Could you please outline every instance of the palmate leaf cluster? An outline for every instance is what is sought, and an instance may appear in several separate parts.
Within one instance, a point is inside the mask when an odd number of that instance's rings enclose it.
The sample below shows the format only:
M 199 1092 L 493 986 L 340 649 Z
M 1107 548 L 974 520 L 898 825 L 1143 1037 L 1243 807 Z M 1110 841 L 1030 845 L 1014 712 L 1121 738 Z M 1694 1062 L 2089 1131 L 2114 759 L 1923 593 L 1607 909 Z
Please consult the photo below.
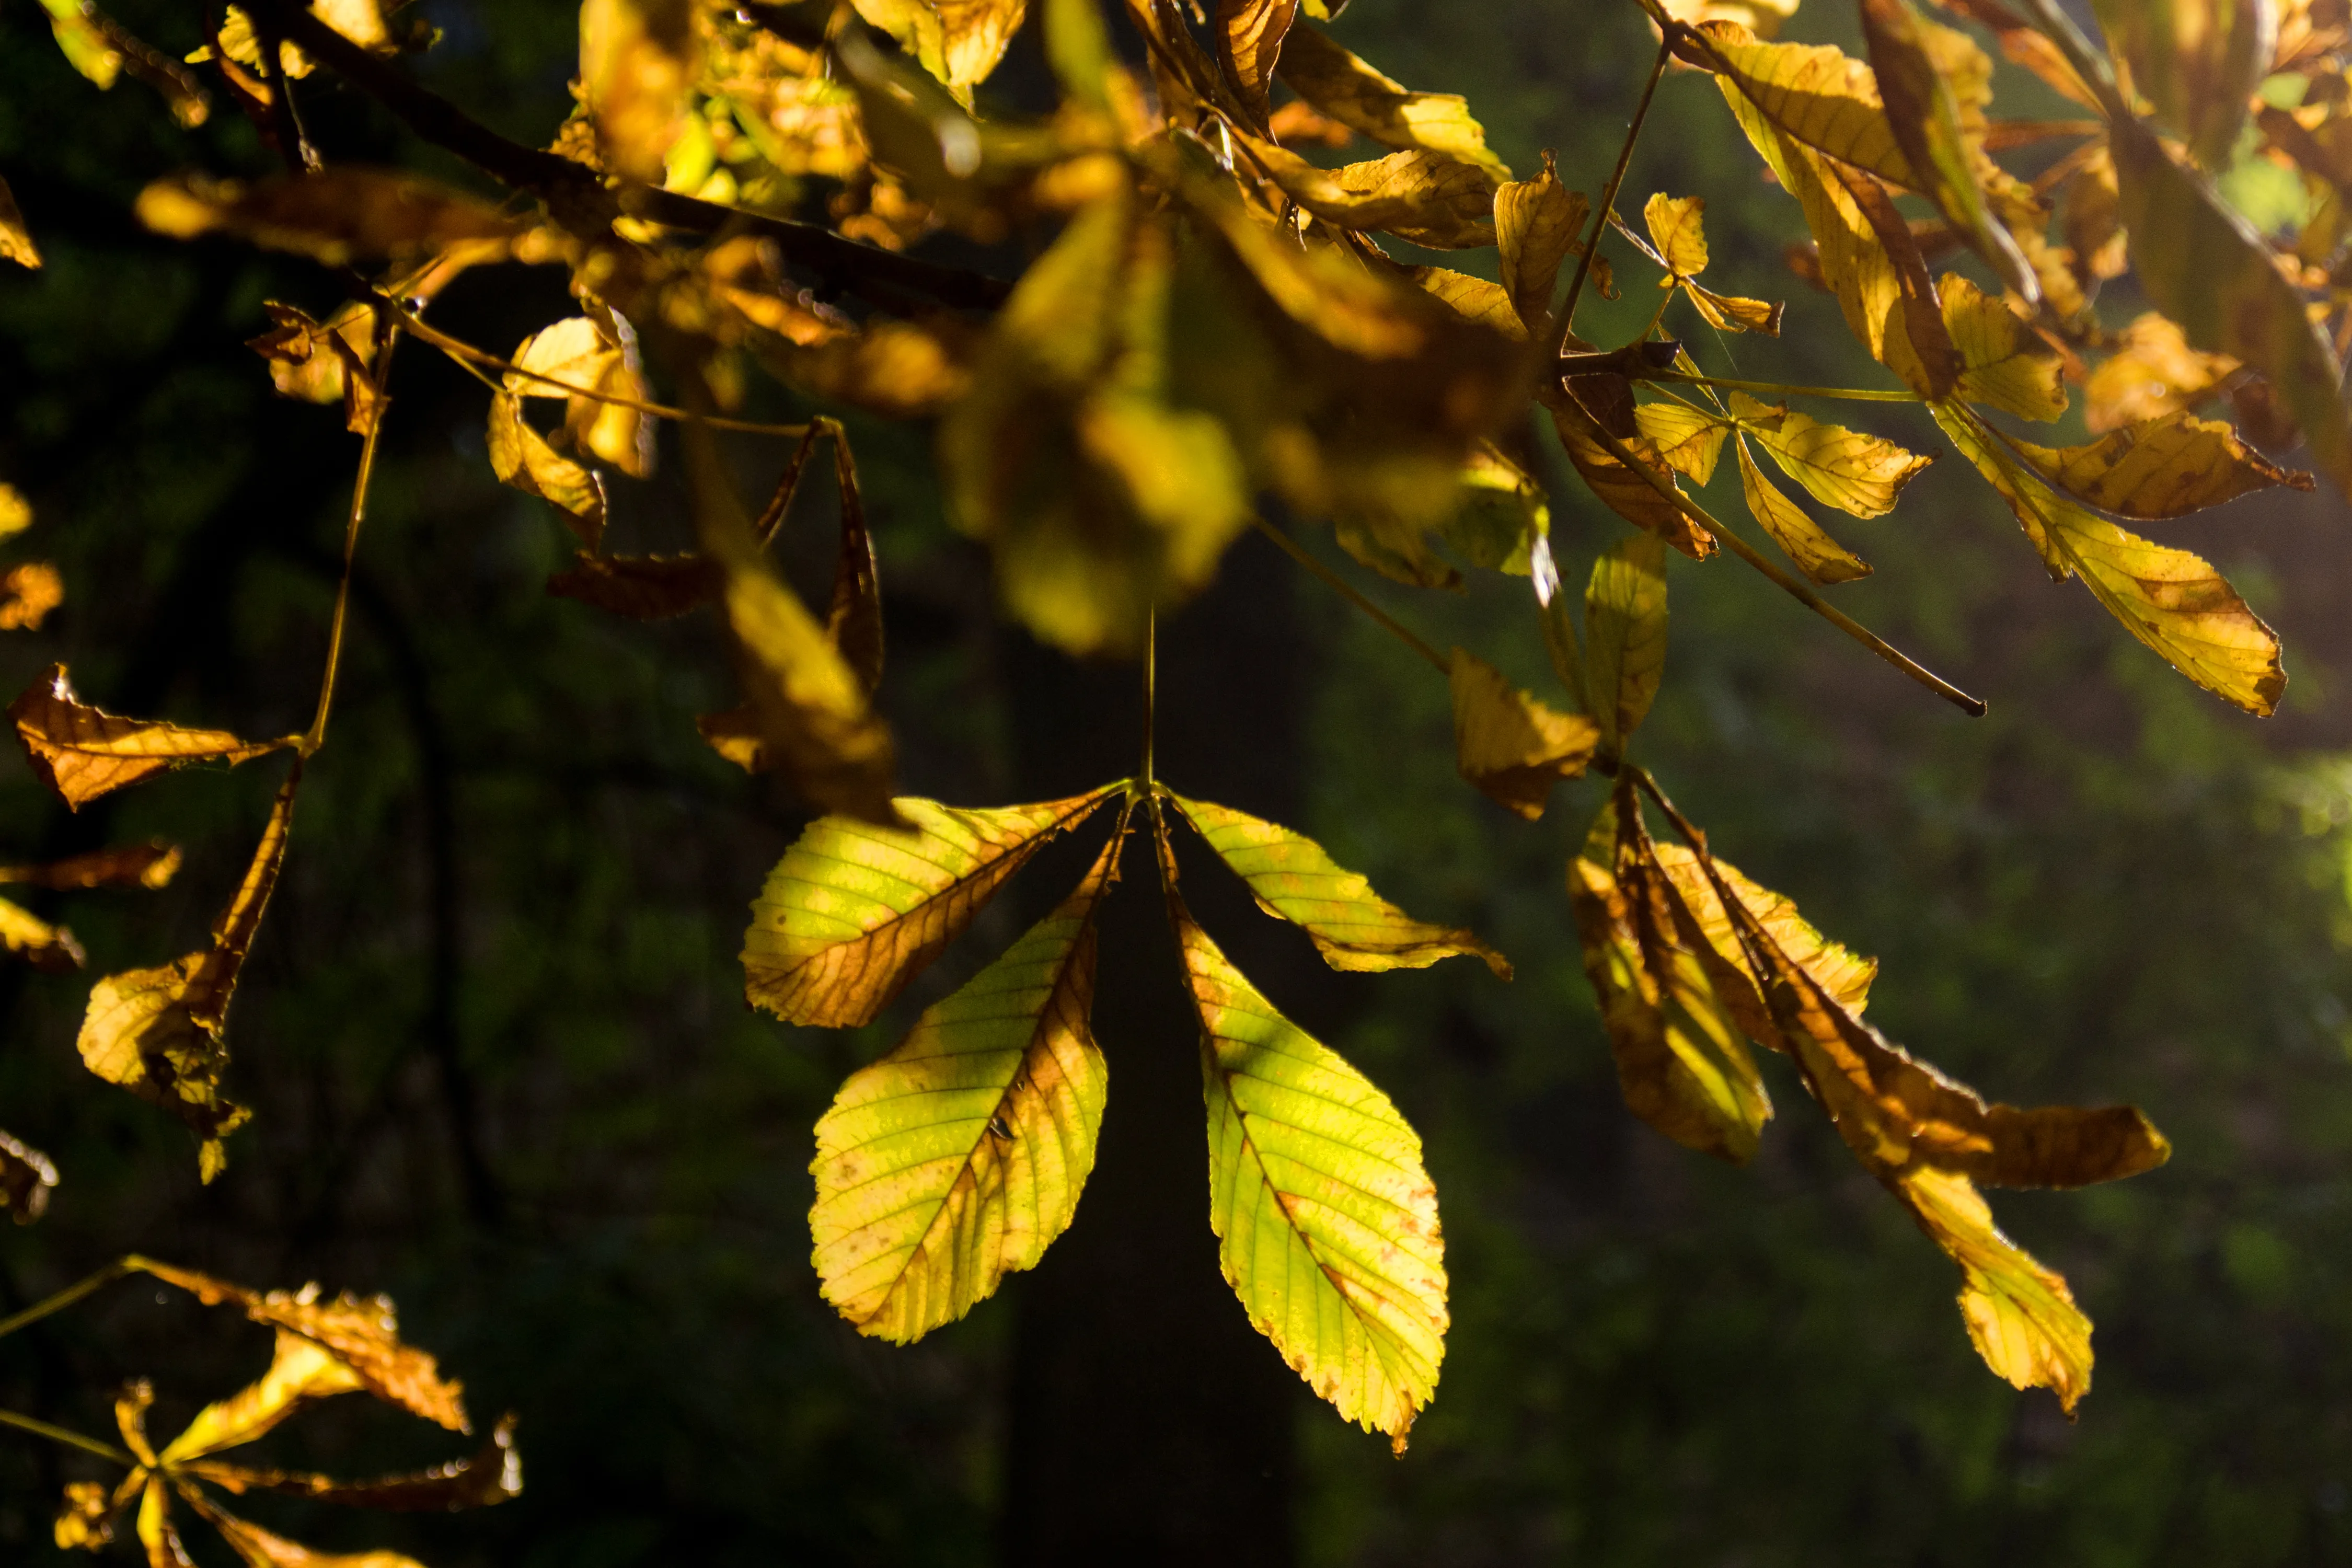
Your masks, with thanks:
M 1006 614 L 1072 654 L 1147 654 L 1155 623 L 1206 584 L 1242 531 L 1262 529 L 1415 647 L 1449 683 L 1461 775 L 1507 810 L 1538 820 L 1555 783 L 1598 765 L 1619 785 L 1568 874 L 1570 902 L 1631 1107 L 1679 1142 L 1743 1161 L 1771 1110 L 1752 1049 L 1785 1054 L 1859 1160 L 1961 1268 L 1967 1327 L 1996 1372 L 2074 1403 L 2090 1385 L 2089 1327 L 2061 1279 L 2000 1237 L 1979 1185 L 2076 1185 L 2145 1170 L 2167 1147 L 2136 1111 L 1989 1106 L 1862 1020 L 1870 970 L 1713 854 L 1629 752 L 1666 669 L 1668 556 L 1741 562 L 1941 697 L 1983 706 L 1855 622 L 1822 593 L 1873 570 L 1807 503 L 1865 522 L 1888 516 L 1928 455 L 1797 405 L 1849 401 L 1945 439 L 2014 517 L 2053 578 L 2077 577 L 2133 637 L 2229 703 L 2268 715 L 2286 682 L 2276 637 L 2204 558 L 2133 532 L 2270 487 L 2316 482 L 2263 454 L 2301 443 L 2328 483 L 2349 491 L 2347 16 L 2339 0 L 2112 0 L 2095 44 L 2047 0 L 1860 0 L 1864 56 L 1773 38 L 1794 4 L 1643 0 L 1659 45 L 1616 167 L 1515 177 L 1460 96 L 1407 88 L 1351 51 L 1333 0 L 1122 0 L 1139 59 L 1118 58 L 1098 0 L 863 0 L 735 8 L 700 0 L 587 0 L 572 117 L 527 146 L 420 87 L 398 58 L 435 40 L 372 0 L 258 0 L 208 19 L 207 46 L 173 62 L 85 4 L 48 6 L 63 53 L 100 89 L 137 76 L 193 126 L 219 96 L 261 128 L 286 172 L 236 182 L 194 171 L 148 185 L 135 213 L 159 234 L 236 239 L 317 261 L 347 297 L 323 317 L 278 302 L 254 346 L 283 395 L 338 407 L 360 447 L 345 563 L 317 709 L 306 730 L 270 740 L 107 713 L 53 668 L 8 710 L 35 772 L 70 806 L 179 767 L 294 753 L 261 841 L 204 949 L 95 984 L 79 1044 L 86 1066 L 187 1123 L 210 1181 L 247 1114 L 226 1092 L 227 1006 L 288 851 L 299 779 L 326 742 L 349 586 L 399 346 L 439 352 L 481 381 L 491 471 L 551 507 L 578 551 L 550 592 L 632 620 L 710 611 L 722 626 L 742 700 L 698 722 L 712 749 L 826 812 L 772 876 L 744 952 L 750 997 L 796 1024 L 867 1023 L 1048 837 L 1117 803 L 1112 837 L 1069 900 L 848 1084 L 817 1131 L 816 1259 L 828 1300 L 866 1331 L 905 1341 L 961 1315 L 1071 1224 L 1108 1091 L 1090 1024 L 1094 911 L 1147 817 L 1202 1034 L 1213 1201 L 1225 1272 L 1253 1320 L 1342 1414 L 1402 1438 L 1434 1388 L 1447 1319 L 1436 1205 L 1414 1135 L 1376 1088 L 1293 1026 L 1224 960 L 1178 897 L 1167 817 L 1179 815 L 1339 969 L 1415 967 L 1484 945 L 1405 917 L 1296 834 L 1137 780 L 1041 806 L 963 811 L 903 796 L 876 692 L 885 669 L 880 573 L 845 425 L 743 418 L 753 371 L 845 412 L 932 421 L 950 521 L 987 548 Z M 1843 390 L 1713 375 L 1674 328 L 1777 338 L 1781 304 L 1717 289 L 1699 199 L 1625 189 L 1634 137 L 1663 79 L 1706 75 L 1811 237 L 1790 256 L 1894 384 Z M 1276 510 L 1331 534 L 1363 569 L 1419 588 L 1457 584 L 1464 568 L 1520 574 L 1561 691 L 1546 701 L 1471 653 L 1424 645 L 1264 515 Z M 303 97 L 357 91 L 499 186 L 498 196 L 340 160 L 305 129 Z M 576 305 L 502 354 L 443 331 L 434 303 L 460 275 L 507 266 L 562 268 Z M 1632 531 L 1570 593 L 1525 428 L 1540 416 L 1580 482 Z M 772 548 L 820 447 L 841 500 L 832 592 L 820 614 L 785 580 Z M 608 551 L 613 488 L 681 464 L 697 549 L 663 557 Z M 2308 197 L 2294 234 L 2259 232 L 2218 191 L 2250 142 Z M 177 861 L 160 845 L 5 873 L 47 887 L 157 884 Z M 1579 302 L 1633 284 L 1654 270 L 1657 312 L 1633 342 L 1596 345 L 1576 331 Z M 2066 121 L 1997 115 L 1995 53 L 2080 109 Z M 996 69 L 1024 27 L 1041 42 L 1051 101 L 992 100 Z M 34 963 L 79 964 L 71 933 L 0 904 L 0 938 Z M 4 1141 L 0 1189 L 25 1219 L 57 1178 L 36 1151 Z M 12 568 L 0 626 L 33 626 L 64 594 L 54 570 Z M 1728 447 L 1743 506 L 1786 566 L 1700 503 Z M 744 437 L 792 442 L 756 514 L 737 491 Z M 1010 278 L 918 254 L 939 233 L 1027 261 Z M 38 267 L 38 235 L 0 186 L 0 256 Z M 2129 271 L 2153 310 L 2111 328 L 2095 298 Z M 1494 249 L 1497 282 L 1391 253 Z M 2091 441 L 2030 440 L 2080 389 Z M 24 525 L 14 491 L 0 491 L 0 535 Z

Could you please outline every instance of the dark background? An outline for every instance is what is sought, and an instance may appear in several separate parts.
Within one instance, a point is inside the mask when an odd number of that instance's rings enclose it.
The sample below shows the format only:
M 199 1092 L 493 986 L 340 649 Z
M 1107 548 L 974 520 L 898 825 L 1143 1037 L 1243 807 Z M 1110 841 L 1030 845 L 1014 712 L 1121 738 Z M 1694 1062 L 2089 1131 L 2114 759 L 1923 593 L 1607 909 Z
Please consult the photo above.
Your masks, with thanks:
M 164 836 L 190 857 L 169 890 L 47 899 L 89 947 L 88 975 L 0 972 L 0 1125 L 56 1156 L 64 1182 L 43 1224 L 0 1237 L 0 1312 L 132 1247 L 256 1284 L 386 1289 L 485 1418 L 519 1409 L 529 1489 L 489 1514 L 390 1521 L 254 1505 L 255 1517 L 326 1546 L 396 1544 L 435 1564 L 1031 1563 L 2263 1564 L 2352 1561 L 2352 1355 L 2347 1355 L 2352 746 L 2341 500 L 2263 498 L 2157 532 L 2213 556 L 2283 633 L 2293 685 L 2278 720 L 2244 720 L 2163 668 L 2073 585 L 2050 584 L 2000 504 L 1948 458 L 1884 521 L 1832 523 L 1880 573 L 1839 602 L 1993 704 L 1966 721 L 1728 562 L 1672 564 L 1675 647 L 1643 751 L 1721 852 L 1885 965 L 1871 1003 L 1882 1028 L 1997 1099 L 2138 1101 L 2176 1142 L 2168 1168 L 2112 1189 L 1999 1197 L 2002 1223 L 2069 1279 L 2098 1326 L 2096 1385 L 2076 1424 L 1985 1372 L 1957 1319 L 1953 1269 L 1848 1159 L 1790 1074 L 1767 1068 L 1782 1114 L 1744 1172 L 1675 1148 L 1624 1112 L 1578 961 L 1560 873 L 1599 797 L 1573 785 L 1530 827 L 1454 781 L 1444 683 L 1255 542 L 1167 632 L 1160 758 L 1176 786 L 1300 825 L 1416 913 L 1474 924 L 1518 963 L 1507 988 L 1475 965 L 1341 978 L 1194 863 L 1202 914 L 1281 1005 L 1367 1069 L 1423 1131 L 1444 1211 L 1454 1318 L 1442 1388 L 1402 1461 L 1306 1395 L 1218 1280 L 1205 1216 L 1193 1051 L 1152 900 L 1132 886 L 1108 911 L 1098 1025 L 1115 1079 L 1101 1163 L 1075 1227 L 1038 1271 L 915 1349 L 860 1340 L 820 1302 L 807 1261 L 810 1128 L 838 1081 L 1053 900 L 1084 848 L 1044 860 L 877 1026 L 792 1032 L 742 1008 L 735 958 L 751 894 L 804 818 L 791 798 L 705 752 L 690 718 L 732 700 L 709 624 L 624 625 L 541 592 L 571 545 L 546 509 L 490 481 L 479 387 L 415 344 L 403 351 L 332 740 L 307 777 L 290 862 L 236 1004 L 230 1091 L 257 1112 L 209 1189 L 177 1124 L 83 1071 L 72 1043 L 90 978 L 196 947 L 257 837 L 281 763 L 181 773 L 68 816 L 14 763 L 0 769 L 0 859 Z M 0 4 L 0 159 L 49 265 L 0 272 L 0 468 L 40 521 L 0 552 L 58 563 L 69 599 L 40 632 L 0 638 L 0 685 L 14 692 L 56 658 L 104 706 L 270 734 L 301 727 L 313 700 L 355 444 L 334 412 L 278 400 L 247 350 L 266 297 L 331 306 L 321 274 L 229 245 L 161 242 L 128 217 L 142 184 L 177 168 L 266 173 L 271 156 L 228 110 L 187 134 L 133 81 L 102 96 L 65 66 L 35 5 Z M 993 621 L 983 557 L 940 520 L 925 430 L 855 424 L 891 616 L 890 709 L 910 790 L 976 805 L 1042 796 L 1129 769 L 1139 711 L 1131 667 L 1075 668 Z M 1465 90 L 1516 168 L 1553 146 L 1571 186 L 1600 184 L 1651 48 L 1633 8 L 1570 0 L 1356 0 L 1340 37 L 1413 86 Z M 1868 378 L 1830 305 L 1779 266 L 1799 224 L 1701 79 L 1669 79 L 1628 191 L 1706 195 L 1718 285 L 1791 299 L 1787 340 L 1699 343 L 1709 368 L 1811 383 Z M 0 1345 L 0 1400 L 101 1435 L 121 1378 L 156 1376 L 159 1431 L 260 1370 L 260 1331 L 131 1283 Z M 446 39 L 415 68 L 514 136 L 542 143 L 566 110 L 574 11 L 546 0 L 430 4 Z M 1458 596 L 1373 590 L 1425 633 L 1546 682 L 1524 582 L 1484 574 Z M 354 1469 L 446 1458 L 446 1434 L 343 1400 L 269 1438 L 268 1454 Z M 500 352 L 567 309 L 560 276 L 509 268 L 467 279 L 435 310 L 446 329 Z M 0 1559 L 44 1563 L 58 1483 L 97 1470 L 0 1433 Z M 321 80 L 304 98 L 329 158 L 454 169 Z M 616 503 L 616 548 L 681 548 L 688 535 L 672 465 Z M 1568 575 L 1622 531 L 1547 457 Z M 786 536 L 791 570 L 815 595 L 832 550 L 822 483 Z M 1587 331 L 1629 335 L 1655 303 L 1633 264 Z M 193 14 L 155 0 L 121 15 L 174 53 L 194 44 Z M 1874 405 L 1854 423 L 1937 450 L 1927 420 Z M 1821 0 L 1796 36 L 1835 37 L 1850 18 Z M 747 488 L 782 453 L 742 444 Z

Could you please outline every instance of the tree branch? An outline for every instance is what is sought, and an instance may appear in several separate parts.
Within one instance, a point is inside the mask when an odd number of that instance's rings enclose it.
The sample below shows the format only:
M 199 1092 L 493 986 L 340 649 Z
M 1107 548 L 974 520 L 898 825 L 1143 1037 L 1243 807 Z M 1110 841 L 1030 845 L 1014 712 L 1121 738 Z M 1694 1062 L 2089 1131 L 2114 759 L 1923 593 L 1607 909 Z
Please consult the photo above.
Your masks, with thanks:
M 344 37 L 294 0 L 257 0 L 257 7 L 289 40 L 382 103 L 424 140 L 456 154 L 507 185 L 540 198 L 558 224 L 575 232 L 599 233 L 624 211 L 652 222 L 698 234 L 753 234 L 774 242 L 787 261 L 807 268 L 835 287 L 869 295 L 887 307 L 907 293 L 964 309 L 994 309 L 1009 296 L 1012 285 L 999 279 L 859 244 L 817 226 L 738 211 L 677 193 L 633 184 L 609 190 L 597 173 L 568 159 L 511 142 Z

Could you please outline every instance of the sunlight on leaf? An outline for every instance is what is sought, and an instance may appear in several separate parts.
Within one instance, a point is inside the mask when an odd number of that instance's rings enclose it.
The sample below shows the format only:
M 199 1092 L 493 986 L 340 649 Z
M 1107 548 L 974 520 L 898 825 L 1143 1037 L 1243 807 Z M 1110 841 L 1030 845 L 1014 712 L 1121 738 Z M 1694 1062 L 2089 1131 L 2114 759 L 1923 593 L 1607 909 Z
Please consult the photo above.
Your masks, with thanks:
M 235 765 L 281 748 L 287 742 L 250 742 L 225 731 L 185 729 L 170 723 L 118 717 L 81 702 L 72 689 L 65 665 L 52 665 L 7 710 L 37 776 L 72 808 L 168 769 L 206 760 Z
M 1279 78 L 1322 114 L 1373 140 L 1399 149 L 1422 149 L 1481 168 L 1496 183 L 1510 180 L 1510 170 L 1486 145 L 1484 129 L 1470 114 L 1465 99 L 1454 94 L 1412 92 L 1381 73 L 1313 26 L 1290 28 L 1278 66 Z
M 1752 517 L 1811 581 L 1827 584 L 1855 580 L 1870 574 L 1873 568 L 1826 533 L 1796 504 L 1769 481 L 1756 462 L 1744 433 L 1736 447 L 1744 499 Z
M 688 93 L 701 68 L 700 43 L 690 0 L 587 0 L 581 13 L 579 76 L 583 100 L 608 166 L 625 176 L 657 185 L 664 181 L 666 159 L 688 110 Z
M 2200 419 L 2184 412 L 2109 431 L 2095 443 L 2055 449 L 2017 441 L 2017 451 L 2058 488 L 2106 512 L 2132 518 L 2158 520 L 2177 517 L 2277 485 L 2309 491 L 2316 483 L 2309 474 L 2284 469 L 2247 446 L 2227 423 Z
M 1559 179 L 1554 155 L 1544 153 L 1542 172 L 1533 180 L 1506 183 L 1497 189 L 1493 205 L 1502 283 L 1518 321 L 1530 335 L 1538 335 L 1548 327 L 1559 270 L 1567 256 L 1581 252 L 1580 234 L 1591 205 L 1582 193 L 1567 189 Z
M 145 187 L 135 203 L 136 216 L 150 230 L 185 240 L 212 233 L 227 233 L 261 247 L 305 255 L 328 268 L 365 259 L 415 256 L 474 241 L 506 240 L 521 231 L 521 226 L 473 197 L 415 174 L 341 165 L 304 178 L 278 177 L 247 185 L 189 174 L 160 180 Z
M 46 1211 L 59 1177 L 56 1167 L 47 1155 L 5 1132 L 0 1131 L 0 1208 L 5 1208 L 16 1225 L 28 1225 L 39 1219 Z M 61 1540 L 60 1546 L 71 1544 Z
M 1540 817 L 1554 782 L 1581 775 L 1600 738 L 1599 727 L 1581 714 L 1564 714 L 1514 686 L 1493 666 L 1456 647 L 1452 652 L 1450 678 L 1458 769 L 1463 777 L 1498 804 L 1531 821 Z
M 0 180 L 0 257 L 29 269 L 37 269 L 42 266 L 42 258 L 12 194 L 5 180 Z
M 1596 561 L 1585 594 L 1584 685 L 1591 713 L 1599 722 L 1599 743 L 1605 755 L 1620 755 L 1646 715 L 1662 682 L 1666 654 L 1668 615 L 1663 545 L 1654 535 L 1640 534 L 1620 541 Z

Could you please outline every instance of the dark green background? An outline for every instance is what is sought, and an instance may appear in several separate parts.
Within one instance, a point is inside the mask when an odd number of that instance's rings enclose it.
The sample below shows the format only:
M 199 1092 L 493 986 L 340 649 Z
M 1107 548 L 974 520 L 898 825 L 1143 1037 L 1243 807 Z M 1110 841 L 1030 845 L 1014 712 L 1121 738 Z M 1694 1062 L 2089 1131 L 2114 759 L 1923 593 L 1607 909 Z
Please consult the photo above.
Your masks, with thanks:
M 1997 1198 L 2011 1233 L 2068 1277 L 2098 1326 L 2096 1385 L 2076 1424 L 1986 1373 L 1952 1309 L 1953 1269 L 1848 1158 L 1781 1062 L 1767 1065 L 1780 1111 L 1752 1169 L 1733 1171 L 1665 1143 L 1623 1111 L 1578 961 L 1560 872 L 1599 796 L 1580 784 L 1528 826 L 1454 780 L 1444 686 L 1409 653 L 1254 546 L 1175 637 L 1260 639 L 1281 667 L 1184 697 L 1197 749 L 1230 732 L 1216 786 L 1274 800 L 1415 912 L 1475 924 L 1519 965 L 1507 988 L 1473 964 L 1333 982 L 1276 962 L 1266 987 L 1389 1089 L 1423 1133 L 1444 1205 L 1455 1316 L 1441 1392 L 1404 1458 L 1290 1394 L 1296 1556 L 1320 1564 L 2289 1563 L 2352 1561 L 2346 1248 L 2352 710 L 2343 700 L 2343 503 L 2328 495 L 2256 500 L 2156 532 L 2213 555 L 2282 631 L 2294 685 L 2277 721 L 2244 720 L 2161 667 L 2073 585 L 2051 585 L 1999 503 L 1948 457 L 1883 521 L 1831 524 L 1880 571 L 1839 602 L 1993 705 L 1966 721 L 1730 563 L 1672 563 L 1675 649 L 1642 752 L 1722 853 L 1884 964 L 1871 1012 L 1890 1036 L 2000 1100 L 2137 1100 L 2176 1142 L 2168 1168 L 2112 1189 Z M 712 627 L 616 624 L 541 589 L 570 545 L 544 507 L 490 482 L 478 387 L 414 345 L 404 350 L 333 739 L 306 779 L 292 858 L 236 1005 L 231 1091 L 257 1110 L 209 1190 L 177 1125 L 82 1071 L 71 1045 L 90 976 L 0 975 L 0 1125 L 54 1154 L 65 1177 L 47 1221 L 0 1238 L 0 1311 L 131 1247 L 262 1284 L 385 1289 L 484 1416 L 520 1410 L 529 1490 L 492 1514 L 394 1521 L 255 1507 L 256 1516 L 326 1545 L 400 1544 L 433 1563 L 980 1563 L 993 1552 L 1017 1311 L 1056 1264 L 913 1350 L 859 1340 L 820 1302 L 806 1262 L 809 1129 L 839 1079 L 1018 929 L 1008 904 L 870 1030 L 793 1033 L 742 1009 L 735 958 L 749 897 L 803 818 L 790 798 L 707 753 L 690 719 L 732 700 Z M 278 400 L 247 350 L 266 297 L 331 306 L 332 287 L 301 264 L 146 237 L 127 215 L 144 181 L 180 167 L 264 173 L 270 157 L 231 112 L 185 134 L 131 81 L 101 97 L 57 57 L 37 5 L 0 5 L 0 157 L 49 266 L 0 274 L 0 467 L 40 520 L 0 555 L 57 561 L 69 600 L 41 632 L 0 638 L 0 687 L 66 659 L 84 694 L 116 709 L 278 734 L 309 716 L 355 445 L 332 412 Z M 940 520 L 925 431 L 855 426 L 883 558 L 894 661 L 886 689 L 910 789 L 968 804 L 1007 801 L 1039 772 L 1021 685 L 1047 661 L 992 617 L 983 558 Z M 1553 146 L 1570 185 L 1598 186 L 1651 48 L 1630 4 L 1357 0 L 1339 36 L 1413 86 L 1465 90 L 1515 167 Z M 0 856 L 16 860 L 162 835 L 190 857 L 171 889 L 53 899 L 104 973 L 194 948 L 257 835 L 281 762 L 175 775 L 68 816 L 14 763 L 0 771 Z M 1867 378 L 1831 306 L 1779 266 L 1798 225 L 1701 78 L 1669 79 L 1628 189 L 1706 195 L 1718 283 L 1791 299 L 1786 340 L 1696 343 L 1709 368 L 1804 382 Z M 159 1430 L 260 1369 L 260 1331 L 134 1284 L 0 1346 L 0 1399 L 100 1434 L 120 1378 L 156 1376 Z M 567 107 L 568 6 L 428 4 L 446 39 L 417 69 L 513 135 L 542 142 Z M 1436 642 L 1460 641 L 1545 689 L 1526 583 L 1484 573 L 1459 596 L 1375 591 Z M 268 1440 L 278 1458 L 358 1468 L 446 1458 L 443 1434 L 344 1400 Z M 500 352 L 567 308 L 558 275 L 509 269 L 467 279 L 435 311 L 446 328 Z M 0 1434 L 0 1557 L 49 1562 L 48 1514 L 80 1462 Z M 323 84 L 305 99 L 329 156 L 453 170 Z M 616 504 L 619 548 L 679 548 L 687 534 L 671 468 Z M 1570 580 L 1622 531 L 1547 457 Z M 1130 744 L 1137 708 L 1118 671 L 1060 681 L 1099 700 L 1059 721 Z M 786 548 L 806 590 L 822 587 L 828 497 L 812 494 Z M 1630 259 L 1622 299 L 1584 321 L 1628 334 L 1655 302 Z M 193 18 L 159 2 L 122 12 L 159 44 L 191 47 Z M 1925 418 L 1871 405 L 1853 423 L 1937 450 Z M 1797 34 L 1833 37 L 1849 18 L 1821 0 Z

